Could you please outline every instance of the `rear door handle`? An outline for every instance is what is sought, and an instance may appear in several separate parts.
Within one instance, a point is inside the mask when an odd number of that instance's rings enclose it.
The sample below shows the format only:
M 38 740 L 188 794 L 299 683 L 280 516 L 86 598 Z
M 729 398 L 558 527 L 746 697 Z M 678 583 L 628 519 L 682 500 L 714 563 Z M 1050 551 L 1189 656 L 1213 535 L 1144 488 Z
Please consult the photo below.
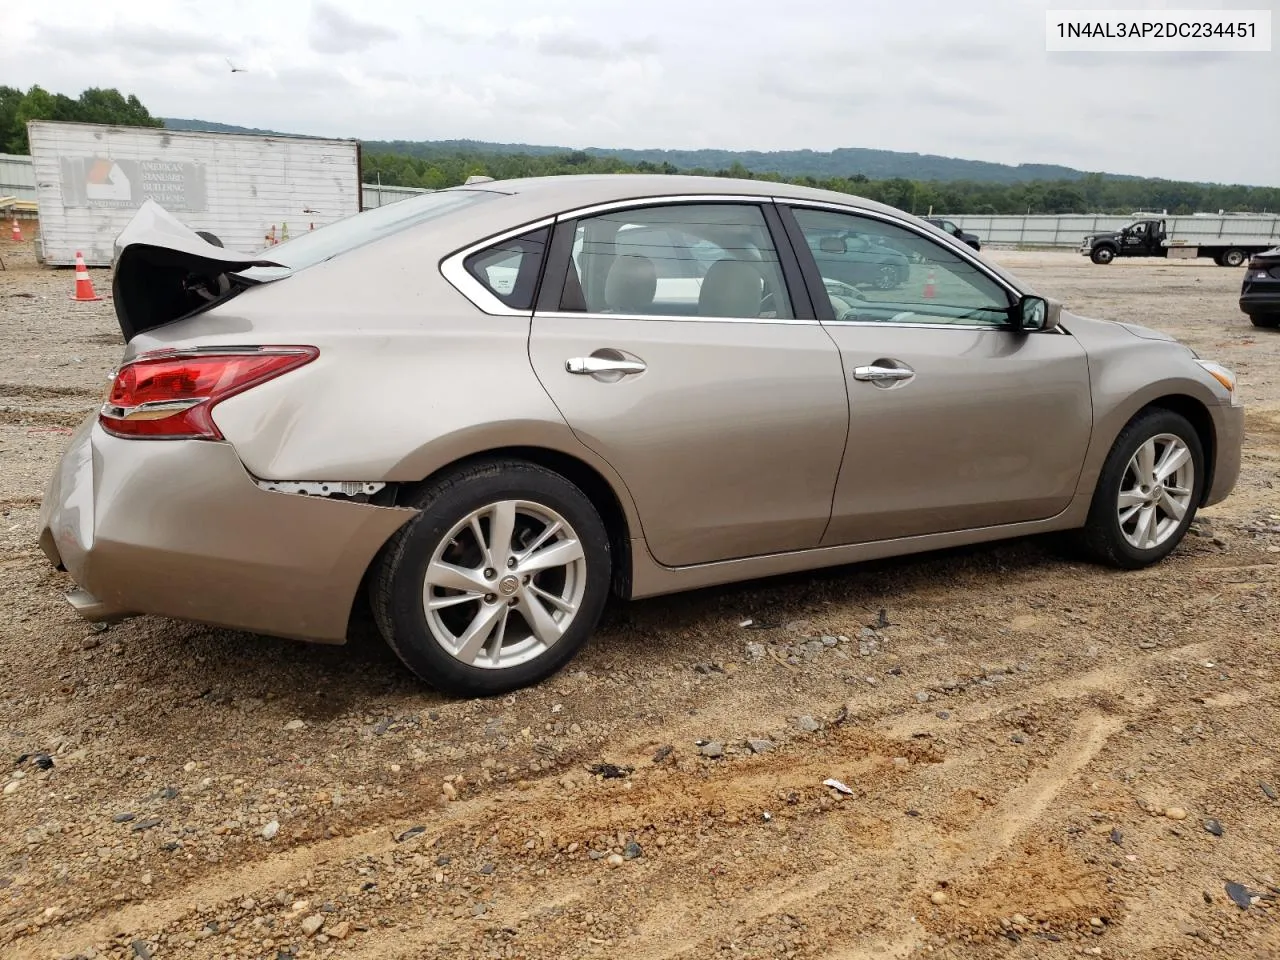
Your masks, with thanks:
M 861 381 L 878 382 L 886 382 L 901 381 L 911 379 L 916 374 L 910 368 L 875 365 L 855 367 L 853 374 L 854 379 Z
M 642 361 L 619 359 L 615 359 L 593 356 L 569 358 L 565 364 L 566 371 L 572 374 L 583 375 L 596 375 L 604 373 L 635 374 L 643 372 L 648 368 Z

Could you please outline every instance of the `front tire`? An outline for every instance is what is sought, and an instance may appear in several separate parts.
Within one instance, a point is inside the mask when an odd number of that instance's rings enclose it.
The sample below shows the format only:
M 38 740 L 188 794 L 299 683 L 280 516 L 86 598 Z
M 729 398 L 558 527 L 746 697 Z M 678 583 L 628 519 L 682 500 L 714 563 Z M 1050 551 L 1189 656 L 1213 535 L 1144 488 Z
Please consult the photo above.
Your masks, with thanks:
M 1091 260 L 1096 264 L 1102 265 L 1109 264 L 1115 257 L 1115 252 L 1111 247 L 1096 247 L 1091 254 Z
M 1221 256 L 1220 265 L 1227 267 L 1239 267 L 1244 264 L 1246 257 L 1245 251 L 1237 248 L 1233 248 L 1224 252 Z
M 1251 323 L 1255 326 L 1261 328 L 1275 328 L 1280 327 L 1280 314 L 1251 314 L 1250 317 Z
M 387 545 L 370 581 L 371 604 L 379 629 L 389 646 L 417 676 L 446 694 L 465 697 L 497 695 L 541 681 L 561 669 L 586 642 L 600 618 L 611 583 L 611 550 L 606 527 L 590 500 L 564 477 L 534 464 L 517 460 L 495 460 L 468 465 L 430 483 L 408 503 L 422 510 Z
M 1182 540 L 1202 498 L 1205 473 L 1203 447 L 1195 430 L 1184 416 L 1164 408 L 1151 408 L 1137 415 L 1121 432 L 1106 459 L 1097 484 L 1086 525 L 1076 534 L 1077 544 L 1090 559 L 1120 569 L 1136 569 L 1156 563 L 1172 552 Z

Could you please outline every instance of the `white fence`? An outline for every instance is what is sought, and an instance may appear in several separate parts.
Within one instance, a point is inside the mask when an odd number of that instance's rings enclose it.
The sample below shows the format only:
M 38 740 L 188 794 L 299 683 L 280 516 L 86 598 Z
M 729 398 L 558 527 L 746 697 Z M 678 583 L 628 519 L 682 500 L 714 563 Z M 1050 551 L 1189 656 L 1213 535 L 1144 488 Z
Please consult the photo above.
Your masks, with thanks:
M 36 201 L 35 177 L 31 157 L 24 155 L 0 154 L 0 196 L 12 196 L 21 201 Z
M 977 235 L 984 244 L 1017 244 L 1073 247 L 1078 246 L 1085 235 L 1118 230 L 1137 219 L 1158 216 L 1166 220 L 1171 233 L 1193 233 L 1198 236 L 1265 236 L 1280 239 L 1280 215 L 1202 215 L 1173 217 L 1160 214 L 1119 216 L 1103 215 L 958 215 L 935 214 Z M 366 209 L 380 206 L 431 190 L 423 188 L 378 185 L 365 183 L 363 187 L 363 202 Z
M 365 183 L 362 187 L 363 205 L 364 209 L 375 208 L 414 196 L 419 194 L 433 192 L 429 189 L 398 186 L 388 186 Z
M 988 216 L 935 214 L 978 236 L 983 244 L 1019 244 L 1076 247 L 1085 235 L 1114 231 L 1147 216 L 1068 215 Z M 1262 236 L 1280 238 L 1280 217 L 1272 215 L 1172 216 L 1153 215 L 1166 219 L 1170 232 L 1229 238 L 1233 236 Z

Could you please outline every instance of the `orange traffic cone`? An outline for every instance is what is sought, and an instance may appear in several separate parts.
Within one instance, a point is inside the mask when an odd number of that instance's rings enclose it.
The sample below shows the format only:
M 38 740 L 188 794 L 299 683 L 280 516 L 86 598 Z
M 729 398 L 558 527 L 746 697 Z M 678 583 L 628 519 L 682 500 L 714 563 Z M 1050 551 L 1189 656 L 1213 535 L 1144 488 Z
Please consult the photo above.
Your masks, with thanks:
M 95 292 L 81 252 L 76 251 L 75 293 L 70 299 L 76 301 L 97 301 L 102 299 Z
M 14 218 L 12 222 L 11 238 L 13 242 L 23 243 L 23 237 L 17 218 Z
M 935 283 L 935 272 L 933 268 L 930 267 L 922 294 L 924 299 L 934 299 L 936 294 Z

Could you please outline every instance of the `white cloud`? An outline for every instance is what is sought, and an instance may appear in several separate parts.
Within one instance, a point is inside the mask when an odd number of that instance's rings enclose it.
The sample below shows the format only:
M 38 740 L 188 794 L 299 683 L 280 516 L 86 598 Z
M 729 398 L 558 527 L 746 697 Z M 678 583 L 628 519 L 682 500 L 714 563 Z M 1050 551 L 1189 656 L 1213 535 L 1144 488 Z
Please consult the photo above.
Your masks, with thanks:
M 333 4 L 322 0 L 314 0 L 311 13 L 310 36 L 312 48 L 321 54 L 338 54 L 365 51 L 380 43 L 396 39 L 397 31 L 380 23 L 362 20 L 346 13 Z
M 218 0 L 65 0 L 56 8 L 10 3 L 6 8 L 5 82 L 75 94 L 87 86 L 115 86 L 138 95 L 154 113 L 314 134 L 382 139 L 475 139 L 581 146 L 759 149 L 862 147 L 914 151 L 1010 163 L 1059 163 L 1086 169 L 1176 178 L 1280 185 L 1280 123 L 1262 98 L 1278 86 L 1277 53 L 1206 56 L 1132 54 L 1082 55 L 1045 53 L 1043 12 L 1051 0 L 914 0 L 909 4 L 834 4 L 827 0 L 717 2 L 582 0 L 497 0 L 447 13 L 403 0 L 367 0 L 359 6 L 339 0 Z M 1245 9 L 1265 5 L 1257 0 L 1221 0 L 1220 5 Z M 1052 6 L 1097 6 L 1097 0 L 1052 0 Z M 231 74 L 224 56 L 248 71 Z

